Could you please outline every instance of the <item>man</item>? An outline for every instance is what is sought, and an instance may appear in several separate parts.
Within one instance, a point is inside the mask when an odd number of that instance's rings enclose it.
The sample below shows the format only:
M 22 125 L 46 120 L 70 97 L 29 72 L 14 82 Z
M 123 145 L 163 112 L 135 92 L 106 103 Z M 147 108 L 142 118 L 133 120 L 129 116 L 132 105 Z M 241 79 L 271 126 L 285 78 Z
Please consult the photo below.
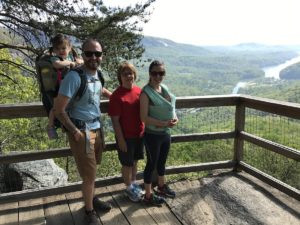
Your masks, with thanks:
M 79 74 L 79 70 L 73 70 L 68 73 L 62 82 L 59 91 L 58 96 L 54 104 L 54 112 L 56 117 L 64 126 L 67 132 L 71 150 L 76 162 L 77 168 L 82 179 L 82 193 L 85 206 L 87 223 L 90 225 L 98 225 L 100 222 L 94 209 L 109 211 L 111 208 L 110 204 L 103 202 L 94 196 L 94 184 L 96 176 L 96 164 L 100 164 L 104 143 L 102 133 L 100 129 L 102 125 L 100 123 L 100 95 L 102 94 L 108 98 L 111 94 L 109 91 L 102 87 L 97 70 L 102 60 L 102 48 L 99 42 L 94 39 L 89 39 L 82 44 L 82 54 L 84 65 L 79 68 L 87 80 L 87 87 L 80 99 L 75 98 L 76 94 L 80 86 L 81 82 Z

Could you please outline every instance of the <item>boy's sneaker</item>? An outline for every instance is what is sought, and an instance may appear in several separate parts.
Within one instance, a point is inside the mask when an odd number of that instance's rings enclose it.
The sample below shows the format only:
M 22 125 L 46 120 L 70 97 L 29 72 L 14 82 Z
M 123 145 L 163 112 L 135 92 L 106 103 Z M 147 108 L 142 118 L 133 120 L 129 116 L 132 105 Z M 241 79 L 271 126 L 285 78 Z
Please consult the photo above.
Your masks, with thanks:
M 47 126 L 47 132 L 49 139 L 57 139 L 58 137 L 58 135 L 55 128 L 53 127 L 51 127 Z
M 165 201 L 165 199 L 164 198 L 154 194 L 155 193 L 151 193 L 151 194 L 150 198 L 147 198 L 146 195 L 144 196 L 143 201 L 145 204 L 150 205 L 161 206 Z
M 175 198 L 176 194 L 175 191 L 174 191 L 167 185 L 165 184 L 161 187 L 157 187 L 156 192 L 158 195 L 171 198 Z
M 126 188 L 125 193 L 126 195 L 130 200 L 134 202 L 138 202 L 142 200 L 142 196 L 136 188 L 132 185 L 130 185 L 130 186 Z
M 95 211 L 96 210 L 91 210 L 93 211 L 86 211 L 86 219 L 87 225 L 101 225 L 98 217 Z
M 93 200 L 93 207 L 98 210 L 101 211 L 106 211 L 104 212 L 110 211 L 112 207 L 109 203 L 102 201 L 96 197 L 94 197 Z
M 137 183 L 132 183 L 131 185 L 133 186 L 135 191 L 141 196 L 143 196 L 145 194 L 145 190 L 143 190 L 141 186 Z

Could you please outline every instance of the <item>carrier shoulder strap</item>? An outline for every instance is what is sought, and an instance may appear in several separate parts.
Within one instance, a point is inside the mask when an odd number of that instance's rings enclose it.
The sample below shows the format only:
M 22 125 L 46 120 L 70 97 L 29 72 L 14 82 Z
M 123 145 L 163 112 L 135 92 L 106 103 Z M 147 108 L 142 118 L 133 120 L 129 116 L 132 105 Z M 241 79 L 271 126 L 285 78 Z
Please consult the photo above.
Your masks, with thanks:
M 76 100 L 78 100 L 82 97 L 86 90 L 87 86 L 87 78 L 84 74 L 83 70 L 80 68 L 76 68 L 72 69 L 72 70 L 77 72 L 80 77 L 81 82 L 80 85 L 80 86 L 77 92 L 74 97 L 75 97 Z M 101 71 L 99 70 L 97 71 L 99 79 L 102 85 L 103 88 L 104 86 L 105 81 Z
M 87 86 L 87 79 L 83 72 L 83 70 L 79 68 L 75 68 L 71 70 L 77 72 L 80 78 L 80 86 L 76 94 L 75 93 L 74 99 L 78 101 L 83 95 L 85 93 Z

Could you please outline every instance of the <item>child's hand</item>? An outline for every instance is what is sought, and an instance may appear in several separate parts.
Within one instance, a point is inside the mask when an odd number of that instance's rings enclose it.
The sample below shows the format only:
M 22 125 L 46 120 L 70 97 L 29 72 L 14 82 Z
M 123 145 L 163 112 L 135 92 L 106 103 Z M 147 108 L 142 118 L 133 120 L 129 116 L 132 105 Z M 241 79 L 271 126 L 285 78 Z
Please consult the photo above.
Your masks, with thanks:
M 80 58 L 76 58 L 75 61 L 76 65 L 80 65 L 83 64 L 83 60 Z
M 76 63 L 75 62 L 71 62 L 70 64 L 70 68 L 74 68 L 76 65 Z

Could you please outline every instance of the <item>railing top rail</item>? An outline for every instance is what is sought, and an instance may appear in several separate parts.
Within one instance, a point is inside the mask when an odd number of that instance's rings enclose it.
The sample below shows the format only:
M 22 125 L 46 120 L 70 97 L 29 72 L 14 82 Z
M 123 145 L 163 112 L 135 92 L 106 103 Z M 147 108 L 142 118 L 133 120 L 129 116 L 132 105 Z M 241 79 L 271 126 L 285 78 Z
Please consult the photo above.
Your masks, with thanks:
M 238 95 L 217 95 L 213 96 L 196 96 L 176 97 L 177 101 L 176 108 L 193 108 L 200 107 L 215 106 L 219 106 L 236 105 L 238 100 Z M 26 118 L 37 117 L 43 117 L 47 116 L 46 112 L 43 107 L 41 102 L 34 102 L 32 103 L 6 104 L 0 104 L 0 119 Z M 101 112 L 106 113 L 108 109 L 108 105 L 109 101 L 107 100 L 101 100 Z
M 234 106 L 239 104 L 243 104 L 247 107 L 267 112 L 289 117 L 297 119 L 300 119 L 300 104 L 281 101 L 264 98 L 245 95 L 212 95 L 210 96 L 191 96 L 177 97 L 177 101 L 176 106 L 178 109 L 185 108 L 211 107 L 226 106 Z M 32 103 L 8 104 L 0 104 L 0 119 L 26 118 L 37 117 L 43 117 L 47 116 L 41 102 L 34 102 Z M 101 100 L 101 110 L 103 113 L 107 113 L 109 100 Z
M 245 95 L 240 95 L 240 103 L 245 105 L 247 107 L 255 109 L 262 111 L 271 113 L 296 119 L 300 119 L 300 104 L 296 103 L 287 102 L 276 100 L 264 98 Z

